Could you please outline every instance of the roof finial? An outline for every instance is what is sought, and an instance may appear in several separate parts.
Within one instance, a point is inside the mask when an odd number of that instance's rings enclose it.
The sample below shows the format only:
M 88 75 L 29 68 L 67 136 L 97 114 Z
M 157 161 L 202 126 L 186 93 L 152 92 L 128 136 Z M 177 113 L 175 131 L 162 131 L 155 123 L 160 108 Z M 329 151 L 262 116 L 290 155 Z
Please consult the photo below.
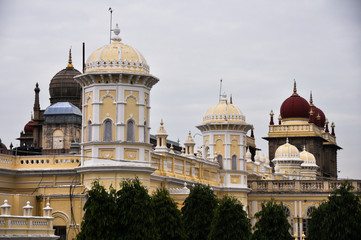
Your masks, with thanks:
M 286 141 L 286 143 L 289 143 L 289 140 L 287 136 Z
M 233 104 L 232 95 L 231 93 L 230 98 L 230 104 Z
M 303 149 L 303 151 L 306 151 L 306 146 L 304 144 Z
M 115 41 L 120 42 L 122 40 L 119 35 L 120 34 L 120 30 L 118 26 L 118 23 L 116 23 L 116 27 L 110 31 L 113 31 L 115 35 L 116 36 L 113 36 L 112 40 Z
M 70 46 L 69 53 L 69 58 L 67 67 L 72 68 L 73 68 L 72 61 L 71 48 Z
M 310 106 L 314 106 L 313 103 L 312 91 L 310 91 Z
M 296 81 L 294 78 L 294 85 L 293 94 L 294 96 L 298 95 L 297 92 Z

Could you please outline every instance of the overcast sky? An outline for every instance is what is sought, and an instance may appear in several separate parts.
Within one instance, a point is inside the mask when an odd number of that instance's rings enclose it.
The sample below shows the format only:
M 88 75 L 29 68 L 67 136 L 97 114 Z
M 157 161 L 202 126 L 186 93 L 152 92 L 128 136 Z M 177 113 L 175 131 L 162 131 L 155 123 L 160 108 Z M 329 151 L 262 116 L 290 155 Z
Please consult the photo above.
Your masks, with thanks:
M 15 146 L 20 143 L 15 139 L 30 118 L 33 106 L 35 82 L 39 82 L 40 87 L 41 109 L 49 106 L 49 83 L 53 76 L 67 65 L 68 51 L 72 45 L 74 67 L 81 71 L 82 53 L 82 42 L 86 42 L 86 56 L 96 49 L 109 43 L 109 7 L 113 7 L 113 23 L 119 23 L 123 42 L 139 50 L 147 60 L 152 74 L 161 80 L 151 90 L 151 132 L 155 133 L 159 127 L 159 122 L 162 117 L 170 139 L 184 141 L 189 130 L 194 134 L 199 133 L 195 126 L 199 125 L 206 110 L 218 102 L 219 80 L 223 79 L 223 91 L 233 95 L 233 103 L 243 111 L 247 122 L 254 125 L 257 146 L 268 156 L 267 142 L 261 138 L 267 135 L 270 109 L 274 111 L 277 118 L 282 102 L 292 94 L 293 79 L 296 79 L 299 94 L 308 100 L 311 89 L 315 105 L 323 110 L 330 122 L 335 122 L 337 142 L 344 149 L 338 152 L 338 168 L 340 178 L 361 178 L 361 1 L 326 0 L 322 1 L 271 1 L 267 0 L 245 1 L 197 1 L 193 0 L 173 1 L 166 0 L 144 1 L 91 1 L 87 0 L 71 1 L 35 1 L 1 0 L 0 5 L 0 137 L 8 147 L 11 141 Z M 200 144 L 201 137 L 196 135 L 195 140 Z

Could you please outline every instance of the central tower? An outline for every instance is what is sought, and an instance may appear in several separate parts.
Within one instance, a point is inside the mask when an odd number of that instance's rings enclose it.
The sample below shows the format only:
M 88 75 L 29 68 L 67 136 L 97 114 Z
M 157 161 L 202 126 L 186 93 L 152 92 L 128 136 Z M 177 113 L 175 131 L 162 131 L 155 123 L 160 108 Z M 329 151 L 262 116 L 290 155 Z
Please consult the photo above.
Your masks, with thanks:
M 151 146 L 149 139 L 149 129 L 150 89 L 160 80 L 149 74 L 149 66 L 141 53 L 134 48 L 121 42 L 119 35 L 120 31 L 117 25 L 113 31 L 115 35 L 111 43 L 94 51 L 87 60 L 84 73 L 74 78 L 81 84 L 83 90 L 82 133 L 82 163 L 80 171 L 87 172 L 104 172 L 112 173 L 109 179 L 115 179 L 110 184 L 117 186 L 116 182 L 119 177 L 119 172 L 125 172 L 124 166 L 133 168 L 132 172 L 137 173 L 136 167 L 142 172 L 152 171 L 149 166 Z M 92 177 L 100 178 L 99 173 Z

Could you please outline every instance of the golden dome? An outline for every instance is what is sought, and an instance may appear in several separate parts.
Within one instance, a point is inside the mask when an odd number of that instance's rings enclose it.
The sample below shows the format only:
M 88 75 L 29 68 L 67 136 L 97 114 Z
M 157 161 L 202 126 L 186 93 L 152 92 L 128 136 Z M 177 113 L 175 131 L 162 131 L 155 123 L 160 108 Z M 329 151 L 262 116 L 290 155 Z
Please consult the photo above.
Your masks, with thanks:
M 300 154 L 298 149 L 295 146 L 288 143 L 288 139 L 287 138 L 287 142 L 284 144 L 278 147 L 275 153 L 275 159 L 281 159 L 288 158 L 286 159 L 293 158 L 300 158 Z
M 111 44 L 101 47 L 93 52 L 88 59 L 85 66 L 85 72 L 111 71 L 142 73 L 149 74 L 149 67 L 145 59 L 140 52 L 132 47 L 121 42 L 121 38 L 118 36 L 119 32 L 118 26 L 114 31 L 115 35 L 112 39 L 113 40 Z
M 221 101 L 217 104 L 209 108 L 203 118 L 203 124 L 210 123 L 245 123 L 245 117 L 240 109 L 229 102 L 227 102 L 227 97 L 224 93 L 221 97 Z
M 300 157 L 303 161 L 304 162 L 300 165 L 303 166 L 317 166 L 316 161 L 316 160 L 313 154 L 305 150 L 305 147 L 304 150 L 300 153 Z

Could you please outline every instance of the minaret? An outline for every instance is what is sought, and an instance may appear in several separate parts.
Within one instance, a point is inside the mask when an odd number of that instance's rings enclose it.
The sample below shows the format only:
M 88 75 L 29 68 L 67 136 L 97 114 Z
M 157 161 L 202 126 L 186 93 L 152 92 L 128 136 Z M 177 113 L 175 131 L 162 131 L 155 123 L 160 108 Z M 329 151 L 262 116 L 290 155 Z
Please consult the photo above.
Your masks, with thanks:
M 34 112 L 34 119 L 37 120 L 40 118 L 40 111 L 39 94 L 40 90 L 39 85 L 40 84 L 36 83 L 36 86 L 34 90 L 35 94 L 35 98 L 33 110 Z

